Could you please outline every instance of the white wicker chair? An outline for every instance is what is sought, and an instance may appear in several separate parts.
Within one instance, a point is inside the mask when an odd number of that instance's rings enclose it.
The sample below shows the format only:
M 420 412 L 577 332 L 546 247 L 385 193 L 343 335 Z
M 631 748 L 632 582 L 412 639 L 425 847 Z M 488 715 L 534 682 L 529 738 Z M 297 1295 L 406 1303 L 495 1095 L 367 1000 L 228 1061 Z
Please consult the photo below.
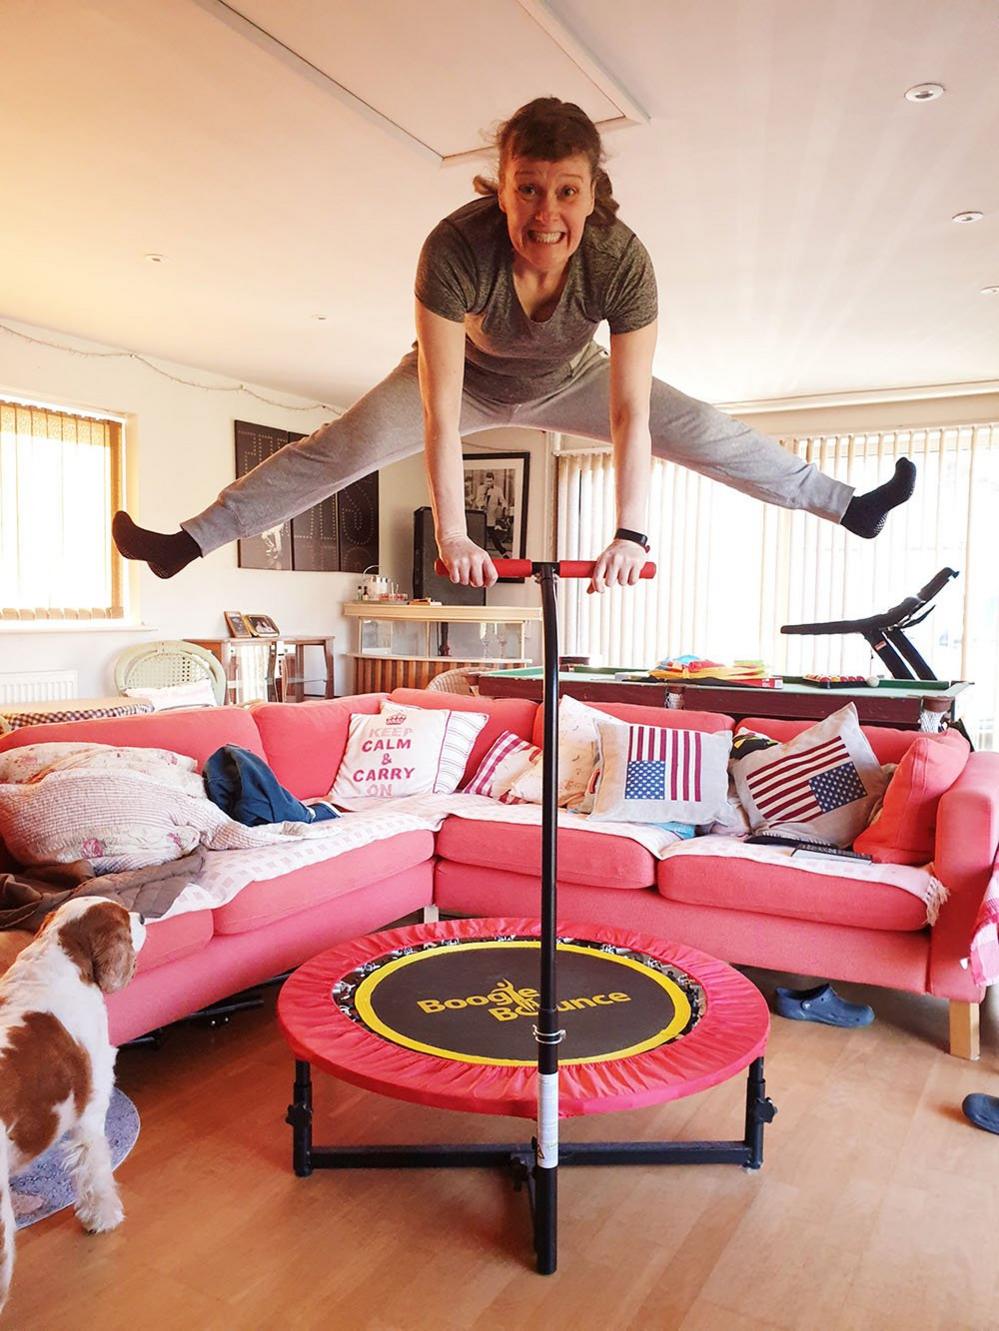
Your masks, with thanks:
M 223 667 L 216 657 L 206 649 L 183 640 L 166 640 L 125 649 L 117 658 L 114 668 L 115 685 L 119 693 L 134 687 L 165 687 L 207 679 L 211 682 L 217 705 L 223 705 L 226 700 L 227 681 Z
M 477 689 L 472 687 L 470 677 L 476 677 L 480 672 L 478 668 L 455 668 L 441 673 L 432 678 L 426 686 L 426 690 L 454 693 L 452 694 L 472 695 L 477 694 Z

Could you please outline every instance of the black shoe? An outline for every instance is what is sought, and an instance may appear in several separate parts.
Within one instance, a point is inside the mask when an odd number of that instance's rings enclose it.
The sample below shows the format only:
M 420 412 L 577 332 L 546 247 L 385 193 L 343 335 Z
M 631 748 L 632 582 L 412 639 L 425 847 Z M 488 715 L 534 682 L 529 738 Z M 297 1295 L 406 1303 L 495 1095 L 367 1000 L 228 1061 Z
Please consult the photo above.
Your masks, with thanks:
M 850 1003 L 837 994 L 829 982 L 812 989 L 796 990 L 778 987 L 775 991 L 775 1007 L 778 1014 L 788 1019 L 808 1021 L 840 1027 L 855 1028 L 870 1025 L 876 1017 L 871 1006 Z
M 982 1093 L 973 1093 L 965 1097 L 962 1106 L 963 1113 L 975 1126 L 992 1133 L 999 1134 L 999 1097 L 989 1095 Z

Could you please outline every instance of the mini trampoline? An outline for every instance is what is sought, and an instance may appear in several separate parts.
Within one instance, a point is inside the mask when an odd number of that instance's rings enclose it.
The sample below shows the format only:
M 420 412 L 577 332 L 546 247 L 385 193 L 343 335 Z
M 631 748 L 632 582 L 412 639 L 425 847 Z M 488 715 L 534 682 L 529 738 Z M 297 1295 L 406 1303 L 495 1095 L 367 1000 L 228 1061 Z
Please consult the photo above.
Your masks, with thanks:
M 549 1275 L 557 1265 L 557 1172 L 560 1165 L 736 1164 L 755 1170 L 763 1163 L 763 1129 L 776 1112 L 766 1095 L 762 1062 L 770 1024 L 766 1002 L 752 983 L 726 964 L 698 950 L 625 929 L 555 922 L 555 708 L 545 714 L 541 919 L 455 920 L 391 930 L 345 942 L 304 963 L 284 984 L 278 1000 L 278 1021 L 296 1060 L 293 1099 L 286 1118 L 293 1131 L 293 1168 L 302 1177 L 319 1168 L 506 1167 L 529 1194 L 538 1271 Z M 538 1119 L 531 1144 L 485 1144 L 327 1147 L 312 1145 L 312 1066 L 347 1082 L 392 1097 L 452 1110 Z M 559 1118 L 632 1109 L 685 1097 L 725 1081 L 748 1067 L 744 1136 L 741 1140 L 559 1143 Z M 537 575 L 542 586 L 545 621 L 545 676 L 558 680 L 553 576 L 588 576 L 592 566 L 495 561 L 502 576 Z

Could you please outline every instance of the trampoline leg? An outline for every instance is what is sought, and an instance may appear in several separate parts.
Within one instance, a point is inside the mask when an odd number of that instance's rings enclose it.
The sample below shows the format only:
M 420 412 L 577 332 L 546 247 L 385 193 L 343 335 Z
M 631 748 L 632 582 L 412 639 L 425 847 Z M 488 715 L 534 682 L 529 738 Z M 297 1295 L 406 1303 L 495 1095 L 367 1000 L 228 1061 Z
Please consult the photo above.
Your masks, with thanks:
M 534 1172 L 534 1243 L 537 1260 L 537 1272 L 545 1276 L 554 1273 L 557 1267 L 557 1193 L 558 1167 L 544 1168 L 536 1164 Z
M 745 1143 L 748 1153 L 746 1168 L 759 1169 L 763 1162 L 763 1148 L 764 1126 L 772 1121 L 777 1111 L 776 1107 L 766 1096 L 766 1087 L 764 1077 L 764 1061 L 761 1056 L 750 1065 L 747 1086 Z
M 286 1120 L 293 1128 L 293 1169 L 297 1177 L 306 1177 L 312 1174 L 311 1152 L 312 1148 L 312 1093 L 310 1064 L 306 1061 L 296 1060 L 292 1103 L 288 1109 Z

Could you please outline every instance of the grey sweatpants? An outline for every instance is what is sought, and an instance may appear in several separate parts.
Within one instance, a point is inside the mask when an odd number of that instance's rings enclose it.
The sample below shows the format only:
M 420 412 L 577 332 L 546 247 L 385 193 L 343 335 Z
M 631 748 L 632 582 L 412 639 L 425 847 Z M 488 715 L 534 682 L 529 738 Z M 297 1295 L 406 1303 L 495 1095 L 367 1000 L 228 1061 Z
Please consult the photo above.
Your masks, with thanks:
M 254 536 L 301 512 L 366 475 L 423 449 L 423 417 L 415 349 L 382 381 L 339 418 L 281 450 L 221 492 L 216 502 L 181 525 L 206 554 L 240 537 Z M 805 510 L 838 524 L 853 494 L 853 488 L 828 476 L 749 427 L 655 379 L 652 384 L 650 426 L 653 453 L 771 504 Z M 460 420 L 461 435 L 504 426 L 534 428 L 610 442 L 609 405 L 610 359 L 595 343 L 581 358 L 568 384 L 549 396 L 515 406 L 493 403 L 464 392 Z

